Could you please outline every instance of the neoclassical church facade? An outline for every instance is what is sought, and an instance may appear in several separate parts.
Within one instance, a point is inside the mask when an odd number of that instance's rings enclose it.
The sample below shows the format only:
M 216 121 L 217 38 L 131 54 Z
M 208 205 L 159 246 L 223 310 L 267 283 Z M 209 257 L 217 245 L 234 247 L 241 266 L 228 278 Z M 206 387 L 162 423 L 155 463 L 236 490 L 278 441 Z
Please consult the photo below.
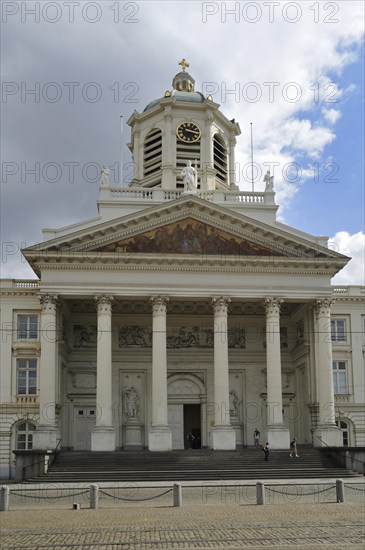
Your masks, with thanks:
M 365 294 L 363 287 L 331 287 L 331 279 L 350 259 L 328 248 L 326 238 L 313 236 L 278 222 L 272 176 L 266 174 L 264 192 L 241 192 L 235 184 L 235 143 L 240 131 L 238 123 L 227 119 L 213 100 L 197 91 L 184 59 L 181 71 L 173 78 L 172 89 L 129 118 L 135 175 L 128 187 L 112 187 L 106 167 L 102 170 L 96 217 L 71 226 L 44 230 L 44 241 L 22 251 L 39 280 L 1 280 L 1 474 L 4 479 L 14 475 L 15 450 L 80 450 L 105 451 L 147 449 L 155 452 L 187 448 L 187 433 L 193 433 L 196 448 L 230 450 L 253 445 L 253 432 L 257 427 L 274 448 L 287 448 L 291 437 L 314 446 L 365 446 L 364 352 Z

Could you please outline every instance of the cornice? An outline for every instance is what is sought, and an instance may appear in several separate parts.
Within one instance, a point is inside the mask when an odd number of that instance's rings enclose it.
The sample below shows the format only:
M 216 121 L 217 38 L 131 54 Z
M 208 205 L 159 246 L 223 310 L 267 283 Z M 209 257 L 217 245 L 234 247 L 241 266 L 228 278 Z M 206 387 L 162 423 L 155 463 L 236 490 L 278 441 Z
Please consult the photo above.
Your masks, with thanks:
M 74 256 L 74 261 L 67 261 L 69 255 L 65 255 L 63 259 L 58 253 L 54 258 L 47 256 L 47 260 L 36 264 L 39 269 L 72 270 L 125 271 L 159 271 L 163 270 L 169 272 L 200 272 L 205 273 L 209 272 L 230 273 L 247 273 L 311 275 L 330 275 L 337 272 L 338 265 L 320 266 L 315 262 L 308 262 L 308 259 L 286 258 L 280 258 L 274 261 L 265 257 L 258 259 L 251 260 L 247 257 L 241 260 L 236 258 L 228 259 L 214 258 L 214 256 L 204 259 L 183 255 L 177 259 L 176 256 L 156 257 L 151 255 L 147 257 L 135 255 L 123 258 L 123 263 L 116 260 L 114 255 L 103 256 L 102 258 L 96 253 L 93 263 L 89 254 L 87 258 L 83 256 Z M 66 260 L 63 264 L 62 259 Z

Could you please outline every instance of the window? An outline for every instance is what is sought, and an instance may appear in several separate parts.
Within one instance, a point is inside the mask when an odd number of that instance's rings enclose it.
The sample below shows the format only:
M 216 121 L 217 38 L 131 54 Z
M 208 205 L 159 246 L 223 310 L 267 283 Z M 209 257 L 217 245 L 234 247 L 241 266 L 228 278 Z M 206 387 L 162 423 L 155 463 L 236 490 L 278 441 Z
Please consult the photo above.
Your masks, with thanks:
M 331 338 L 332 342 L 345 342 L 347 338 L 346 335 L 346 329 L 345 320 L 343 319 L 335 319 L 331 320 Z
M 334 423 L 341 429 L 342 433 L 343 442 L 343 446 L 349 446 L 349 428 L 348 424 L 344 421 L 340 420 L 338 420 Z
M 37 359 L 19 359 L 17 362 L 17 395 L 35 395 L 37 392 Z
M 345 361 L 333 361 L 332 365 L 333 367 L 333 376 L 334 394 L 348 394 L 347 377 L 347 366 Z
M 222 183 L 227 183 L 227 153 L 225 144 L 223 138 L 219 134 L 215 134 L 213 142 L 214 158 L 214 168 L 216 172 L 216 176 Z
M 38 315 L 18 315 L 17 324 L 17 338 L 22 340 L 29 339 L 38 339 Z
M 144 144 L 144 177 L 155 176 L 159 181 L 161 177 L 162 153 L 162 131 L 158 128 L 157 128 L 150 131 L 147 135 Z
M 36 429 L 34 425 L 30 423 L 26 422 L 18 425 L 17 428 L 17 450 L 32 450 L 33 446 L 33 433 Z

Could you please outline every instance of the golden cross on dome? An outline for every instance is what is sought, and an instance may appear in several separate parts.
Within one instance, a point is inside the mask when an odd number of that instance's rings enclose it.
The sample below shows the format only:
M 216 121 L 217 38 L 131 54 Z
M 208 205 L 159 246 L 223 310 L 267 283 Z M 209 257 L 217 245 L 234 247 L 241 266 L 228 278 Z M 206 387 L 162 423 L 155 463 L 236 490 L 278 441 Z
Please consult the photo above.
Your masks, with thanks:
M 185 70 L 188 66 L 189 68 L 189 63 L 187 62 L 185 58 L 184 58 L 177 64 L 181 65 L 183 71 L 185 72 Z

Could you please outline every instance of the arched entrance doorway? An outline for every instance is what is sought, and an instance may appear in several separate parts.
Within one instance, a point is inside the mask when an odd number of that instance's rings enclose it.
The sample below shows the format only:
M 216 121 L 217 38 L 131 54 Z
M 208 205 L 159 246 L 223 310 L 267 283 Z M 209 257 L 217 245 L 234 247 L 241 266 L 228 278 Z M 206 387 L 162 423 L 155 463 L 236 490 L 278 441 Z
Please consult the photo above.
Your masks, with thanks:
M 200 377 L 196 375 L 187 373 L 179 373 L 168 376 L 168 420 L 172 433 L 172 449 L 183 449 L 188 448 L 188 444 L 187 437 L 190 432 L 194 435 L 194 443 L 193 448 L 198 449 L 206 445 L 206 434 L 202 427 L 205 426 L 206 405 L 206 392 L 204 384 Z

